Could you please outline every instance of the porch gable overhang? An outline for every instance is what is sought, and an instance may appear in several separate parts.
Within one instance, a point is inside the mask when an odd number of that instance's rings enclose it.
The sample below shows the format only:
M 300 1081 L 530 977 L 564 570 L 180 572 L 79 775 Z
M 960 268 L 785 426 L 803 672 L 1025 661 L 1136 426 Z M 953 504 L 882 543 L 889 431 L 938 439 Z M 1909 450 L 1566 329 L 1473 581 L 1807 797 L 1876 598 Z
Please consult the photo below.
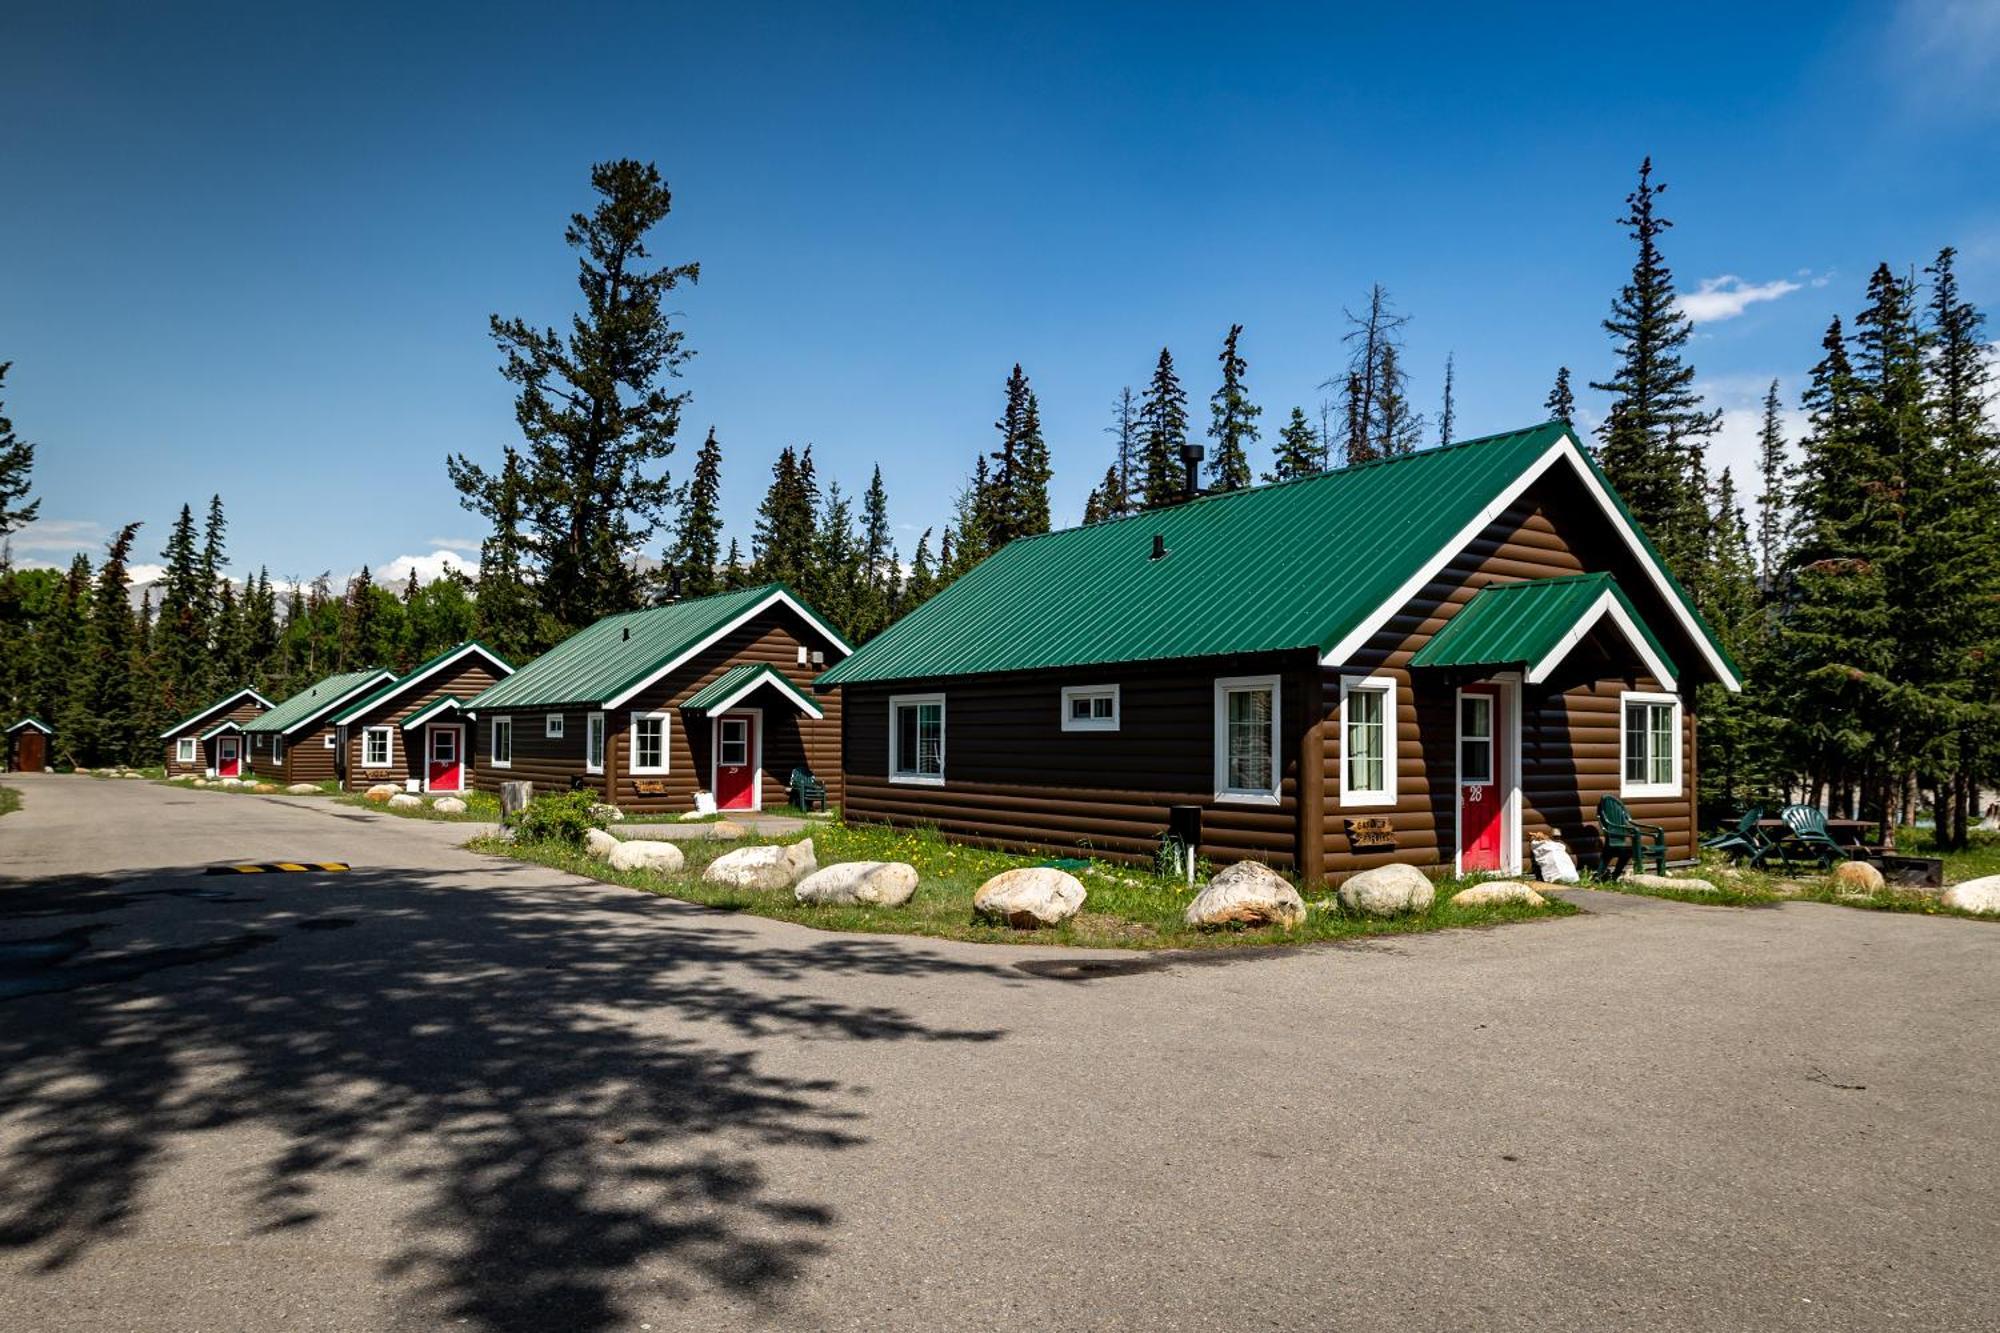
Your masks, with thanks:
M 436 720 L 449 714 L 464 714 L 464 701 L 454 696 L 444 695 L 405 716 L 396 725 L 405 732 L 416 728 L 427 722 Z
M 1669 690 L 1675 689 L 1677 672 L 1665 650 L 1610 573 L 1597 573 L 1493 584 L 1479 590 L 1409 661 L 1413 668 L 1525 667 L 1525 682 L 1536 685 L 1548 679 L 1570 652 L 1601 624 L 1616 629 L 1656 681 Z
M 817 720 L 825 718 L 823 711 L 780 672 L 768 664 L 734 666 L 678 705 L 682 712 L 713 716 L 725 712 L 759 689 L 770 687 L 784 696 L 804 715 Z
M 201 733 L 198 739 L 200 743 L 205 743 L 221 735 L 232 731 L 240 733 L 243 729 L 235 720 L 226 720 Z

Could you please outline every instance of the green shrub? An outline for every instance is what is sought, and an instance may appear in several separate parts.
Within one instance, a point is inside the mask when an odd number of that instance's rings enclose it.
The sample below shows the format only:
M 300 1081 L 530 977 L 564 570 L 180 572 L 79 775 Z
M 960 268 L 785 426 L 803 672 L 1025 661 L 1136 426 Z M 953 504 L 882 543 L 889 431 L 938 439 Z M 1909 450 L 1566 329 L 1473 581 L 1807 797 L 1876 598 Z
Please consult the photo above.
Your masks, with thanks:
M 604 821 L 593 809 L 598 797 L 589 790 L 536 797 L 516 817 L 516 827 L 520 837 L 527 840 L 580 844 L 589 828 L 604 828 Z

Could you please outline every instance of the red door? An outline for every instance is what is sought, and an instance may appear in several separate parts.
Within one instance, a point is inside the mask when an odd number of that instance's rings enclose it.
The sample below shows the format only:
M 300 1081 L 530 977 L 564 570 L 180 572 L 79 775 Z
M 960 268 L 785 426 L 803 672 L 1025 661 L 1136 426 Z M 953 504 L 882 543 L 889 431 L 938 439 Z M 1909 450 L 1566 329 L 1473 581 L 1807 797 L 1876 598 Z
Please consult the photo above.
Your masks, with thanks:
M 217 739 L 218 753 L 217 777 L 235 777 L 240 775 L 240 742 L 237 736 L 224 736 Z
M 427 780 L 429 790 L 455 792 L 463 790 L 464 775 L 460 727 L 432 725 L 427 727 L 428 745 Z
M 716 766 L 715 791 L 718 808 L 731 810 L 753 809 L 756 804 L 756 768 L 753 758 L 755 718 L 747 715 L 734 715 L 718 718 L 716 726 Z
M 1498 772 L 1501 696 L 1494 686 L 1469 686 L 1460 691 L 1458 743 L 1460 866 L 1462 873 L 1501 870 L 1505 796 Z

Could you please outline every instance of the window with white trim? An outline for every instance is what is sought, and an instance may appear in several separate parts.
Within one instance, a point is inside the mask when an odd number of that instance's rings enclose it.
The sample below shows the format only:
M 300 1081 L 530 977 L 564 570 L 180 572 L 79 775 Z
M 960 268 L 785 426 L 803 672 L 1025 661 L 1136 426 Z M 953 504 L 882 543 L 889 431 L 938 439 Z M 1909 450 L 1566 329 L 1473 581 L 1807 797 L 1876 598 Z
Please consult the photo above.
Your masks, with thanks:
M 1397 682 L 1392 677 L 1371 677 L 1359 679 L 1343 678 L 1341 687 L 1340 724 L 1340 800 L 1343 807 L 1393 806 L 1397 801 L 1396 745 Z
M 669 714 L 662 712 L 633 714 L 630 729 L 631 759 L 630 771 L 636 774 L 656 774 L 668 772 L 670 759 L 669 742 Z
M 513 723 L 512 717 L 494 717 L 490 723 L 489 764 L 496 768 L 511 768 L 512 751 Z
M 392 728 L 388 726 L 370 726 L 363 731 L 363 767 L 382 768 L 391 765 L 393 752 L 393 737 Z
M 941 694 L 892 696 L 890 700 L 890 734 L 889 779 L 897 784 L 942 785 L 944 781 L 945 745 L 945 696 Z
M 323 734 L 323 748 L 330 750 L 336 750 L 338 747 L 335 732 L 330 730 Z
M 600 774 L 604 772 L 605 726 L 605 713 L 593 712 L 586 715 L 586 745 L 585 766 L 588 773 Z
M 563 738 L 565 734 L 565 714 L 545 714 L 545 738 Z
M 285 756 L 285 742 L 283 736 L 272 736 L 272 763 L 277 764 L 282 764 Z
M 197 739 L 192 736 L 179 738 L 176 743 L 176 762 L 182 764 L 191 764 L 197 761 Z
M 1664 693 L 1626 692 L 1620 695 L 1620 795 L 1629 797 L 1681 795 L 1681 703 L 1678 696 Z
M 1275 676 L 1221 678 L 1215 681 L 1215 717 L 1214 758 L 1216 799 L 1225 801 L 1265 804 L 1278 803 L 1281 767 L 1279 678 Z
M 1063 731 L 1118 731 L 1120 727 L 1120 687 L 1115 685 L 1064 687 L 1061 692 L 1062 726 Z

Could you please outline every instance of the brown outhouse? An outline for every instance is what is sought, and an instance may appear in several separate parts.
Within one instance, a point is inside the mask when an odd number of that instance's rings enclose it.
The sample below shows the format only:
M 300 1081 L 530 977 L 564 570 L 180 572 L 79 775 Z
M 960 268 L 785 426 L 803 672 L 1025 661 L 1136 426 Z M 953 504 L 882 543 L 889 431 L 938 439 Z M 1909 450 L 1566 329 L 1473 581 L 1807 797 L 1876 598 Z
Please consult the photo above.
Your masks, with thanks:
M 49 747 L 55 731 L 48 724 L 33 716 L 25 716 L 15 723 L 6 731 L 6 772 L 42 772 L 47 770 L 50 760 Z

